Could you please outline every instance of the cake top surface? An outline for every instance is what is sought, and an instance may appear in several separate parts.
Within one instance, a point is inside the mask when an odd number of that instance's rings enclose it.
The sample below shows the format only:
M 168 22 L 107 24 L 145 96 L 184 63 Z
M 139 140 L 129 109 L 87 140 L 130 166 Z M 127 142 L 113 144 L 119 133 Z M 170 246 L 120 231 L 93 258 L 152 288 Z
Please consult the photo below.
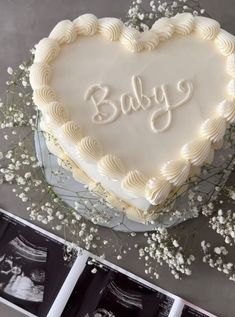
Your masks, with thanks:
M 192 169 L 212 160 L 214 148 L 223 138 L 227 124 L 233 121 L 235 116 L 234 100 L 235 96 L 235 40 L 233 36 L 220 28 L 219 23 L 212 19 L 201 17 L 193 17 L 189 12 L 170 18 L 163 18 L 155 22 L 151 30 L 142 33 L 124 26 L 120 20 L 115 18 L 98 19 L 92 14 L 84 14 L 73 21 L 63 20 L 53 29 L 48 38 L 42 39 L 36 47 L 35 58 L 30 74 L 30 79 L 34 92 L 34 100 L 67 154 L 93 179 L 126 200 L 129 194 L 138 199 L 142 197 L 151 204 L 162 204 L 174 186 L 181 186 L 188 178 Z

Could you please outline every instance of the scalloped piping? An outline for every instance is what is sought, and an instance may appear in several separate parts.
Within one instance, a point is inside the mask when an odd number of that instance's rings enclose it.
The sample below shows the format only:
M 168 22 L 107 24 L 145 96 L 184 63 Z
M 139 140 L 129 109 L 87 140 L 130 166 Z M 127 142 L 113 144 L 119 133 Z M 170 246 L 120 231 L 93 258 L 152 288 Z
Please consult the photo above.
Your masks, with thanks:
M 195 32 L 199 34 L 200 37 L 204 40 L 214 40 L 218 34 L 220 30 L 220 24 L 216 21 L 206 17 L 198 16 L 196 17 L 195 18 Z
M 133 52 L 138 52 L 145 49 L 154 49 L 158 46 L 159 42 L 169 40 L 175 32 L 181 34 L 189 34 L 193 31 L 197 32 L 203 40 L 214 40 L 221 54 L 228 57 L 227 68 L 227 72 L 232 78 L 228 85 L 227 89 L 229 106 L 224 104 L 217 107 L 217 115 L 230 123 L 234 122 L 235 118 L 235 104 L 234 57 L 235 45 L 234 36 L 224 30 L 220 30 L 219 22 L 208 18 L 200 17 L 194 17 L 189 14 L 180 14 L 172 18 L 163 18 L 155 22 L 150 31 L 142 33 L 138 31 L 125 27 L 121 27 L 122 22 L 111 18 L 104 23 L 104 19 L 99 20 L 93 14 L 86 14 L 79 17 L 72 22 L 68 20 L 56 26 L 51 33 L 49 38 L 42 39 L 36 47 L 35 58 L 35 63 L 39 63 L 47 65 L 43 71 L 43 67 L 37 71 L 35 65 L 30 73 L 30 81 L 34 91 L 33 98 L 36 105 L 42 110 L 46 110 L 48 103 L 56 102 L 56 97 L 55 93 L 49 86 L 50 63 L 58 56 L 61 46 L 65 43 L 69 43 L 75 40 L 75 35 L 90 36 L 99 32 L 101 35 L 110 40 L 119 40 L 125 47 Z M 186 144 L 182 149 L 183 158 L 188 162 L 196 166 L 200 166 L 205 163 L 210 155 L 211 151 L 223 136 L 224 132 L 224 124 L 220 119 L 220 124 L 206 124 L 209 131 L 204 132 L 206 123 L 204 123 L 204 129 L 198 140 L 192 141 L 191 144 Z M 165 182 L 172 182 L 180 172 L 175 166 L 175 175 L 170 175 L 170 180 L 165 180 L 162 188 L 155 187 L 154 195 L 159 197 L 157 204 L 164 202 L 169 193 L 168 192 L 170 187 Z M 68 119 L 64 117 L 63 105 L 51 107 L 46 112 L 48 116 L 58 124 L 65 124 Z M 111 179 L 125 177 L 125 169 L 120 160 L 118 165 L 114 164 L 115 168 L 107 173 Z M 152 194 L 147 193 L 146 198 L 149 202 L 153 202 L 153 191 L 151 188 Z M 197 143 L 196 150 L 192 146 L 193 141 Z M 72 132 L 71 139 L 75 137 Z M 169 174 L 165 169 L 165 175 Z M 148 189 L 149 181 L 146 186 Z M 215 142 L 213 146 L 211 142 Z M 116 174 L 114 178 L 112 174 Z
M 76 29 L 77 35 L 90 36 L 94 35 L 97 31 L 98 27 L 98 20 L 96 16 L 88 13 L 89 14 L 84 14 L 80 16 L 74 20 L 73 21 L 74 24 Z
M 87 137 L 82 138 L 78 146 L 79 152 L 80 157 L 85 160 L 89 162 L 89 163 L 96 162 L 102 157 L 103 151 L 101 144 L 94 137 L 90 136 L 85 136 Z
M 194 17 L 189 13 L 180 13 L 182 14 L 178 14 L 171 19 L 175 28 L 175 32 L 181 35 L 187 35 L 191 33 L 193 29 L 194 25 Z
M 82 136 L 80 129 L 77 123 L 73 121 L 68 121 L 62 126 L 62 130 L 64 134 L 70 141 L 70 142 L 77 143 L 81 140 Z
M 108 154 L 108 155 L 103 156 L 98 162 L 98 170 L 100 174 L 100 175 L 105 176 L 114 181 L 122 179 L 125 175 L 125 168 L 122 162 L 119 157 L 116 157 L 118 156 Z
M 153 30 L 158 36 L 161 42 L 169 40 L 173 35 L 174 33 L 174 27 L 173 23 L 169 22 L 172 20 L 168 19 L 170 18 L 164 17 L 156 21 L 152 26 L 151 30 Z
M 59 45 L 67 44 L 71 43 L 76 40 L 77 34 L 76 29 L 73 23 L 69 20 L 63 20 L 56 25 L 49 35 L 49 38 L 51 38 L 57 41 Z
M 121 34 L 123 28 L 123 24 L 121 20 L 116 18 L 101 18 L 103 19 L 99 19 L 98 28 L 98 33 L 99 33 L 103 36 L 109 40 L 113 41 L 117 41 L 119 38 Z
M 144 197 L 145 187 L 147 180 L 141 172 L 137 170 L 133 170 L 135 171 L 129 171 L 125 177 L 123 179 L 121 184 L 122 188 L 133 196 L 136 197 Z
M 34 63 L 30 68 L 30 81 L 31 85 L 34 90 L 39 88 L 42 86 L 46 86 L 50 83 L 51 75 L 52 75 L 51 68 L 45 63 Z
M 153 178 L 149 179 L 146 185 L 145 190 L 145 196 L 148 201 L 153 205 L 158 205 L 163 203 L 166 199 L 170 193 L 171 192 L 172 184 L 162 177 L 155 177 L 157 178 Z

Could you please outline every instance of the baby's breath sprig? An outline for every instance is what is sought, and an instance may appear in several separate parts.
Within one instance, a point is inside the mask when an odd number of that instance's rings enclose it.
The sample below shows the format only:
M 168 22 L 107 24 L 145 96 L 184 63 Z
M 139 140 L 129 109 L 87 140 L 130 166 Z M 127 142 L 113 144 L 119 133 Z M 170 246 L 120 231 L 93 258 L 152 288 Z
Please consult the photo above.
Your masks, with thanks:
M 192 13 L 194 15 L 207 15 L 205 9 L 201 7 L 199 0 L 153 0 L 149 2 L 149 8 L 147 8 L 145 1 L 139 0 L 134 0 L 131 6 L 128 11 L 126 19 L 126 25 L 137 29 L 141 31 L 148 30 L 157 19 L 164 17 L 170 17 L 176 15 L 177 13 L 188 12 Z
M 211 243 L 202 240 L 201 245 L 202 251 L 204 255 L 203 258 L 203 262 L 208 264 L 211 268 L 216 269 L 220 272 L 224 273 L 231 281 L 235 281 L 235 267 L 233 262 L 229 262 L 227 259 L 228 253 L 229 253 L 225 246 L 219 246 L 212 248 Z
M 175 237 L 170 234 L 166 228 L 157 228 L 155 232 L 147 233 L 144 234 L 147 240 L 147 245 L 144 247 L 139 249 L 139 257 L 144 259 L 146 268 L 144 273 L 148 274 L 153 273 L 156 279 L 159 277 L 156 271 L 156 263 L 163 265 L 163 263 L 166 263 L 170 269 L 171 274 L 176 278 L 174 279 L 180 279 L 184 275 L 188 275 L 188 276 L 192 274 L 190 267 L 195 258 L 193 254 L 185 255 L 186 252 Z

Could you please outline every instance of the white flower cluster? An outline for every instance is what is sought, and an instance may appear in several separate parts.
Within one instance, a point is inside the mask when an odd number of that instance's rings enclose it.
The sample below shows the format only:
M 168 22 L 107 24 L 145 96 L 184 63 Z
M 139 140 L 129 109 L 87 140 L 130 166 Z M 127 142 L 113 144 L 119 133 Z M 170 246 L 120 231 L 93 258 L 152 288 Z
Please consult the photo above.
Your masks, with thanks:
M 231 245 L 235 242 L 235 213 L 231 210 L 224 211 L 220 208 L 217 213 L 218 214 L 213 215 L 209 222 L 213 230 L 214 230 L 220 235 L 224 238 L 225 243 Z
M 180 246 L 179 242 L 175 238 L 171 236 L 166 228 L 159 228 L 153 233 L 147 233 L 143 234 L 147 237 L 147 246 L 139 249 L 139 254 L 140 258 L 144 258 L 146 266 L 150 266 L 145 270 L 145 274 L 152 273 L 153 269 L 150 265 L 150 260 L 153 260 L 161 265 L 165 262 L 168 266 L 176 279 L 180 279 L 182 274 L 189 275 L 192 273 L 190 267 L 195 258 L 192 254 L 187 257 L 183 253 L 185 250 Z M 156 278 L 159 276 L 157 274 Z
M 214 211 L 214 207 L 215 208 L 213 203 L 211 202 L 209 202 L 209 203 L 202 206 L 202 213 L 203 215 L 208 217 L 213 215 Z
M 218 247 L 214 247 L 214 248 L 211 254 L 211 248 L 212 250 L 211 244 L 205 241 L 202 241 L 201 244 L 202 250 L 204 254 L 203 258 L 203 262 L 208 264 L 211 268 L 214 268 L 228 276 L 229 280 L 235 281 L 235 272 L 234 263 L 226 261 L 226 255 L 228 255 L 228 253 L 227 249 L 223 246 Z
M 0 100 L 0 108 L 3 108 L 6 104 L 9 106 L 4 108 L 4 115 L 1 119 L 0 129 L 8 128 L 21 127 L 26 127 L 30 126 L 35 129 L 36 117 L 33 112 L 34 106 L 32 100 L 32 95 L 30 86 L 29 81 L 29 66 L 31 63 L 31 59 L 29 62 L 19 65 L 19 70 L 14 71 L 11 67 L 7 67 L 7 71 L 11 78 L 6 82 L 7 88 L 7 94 L 4 100 Z M 16 135 L 16 129 L 10 132 Z M 8 139 L 5 134 L 4 139 Z M 21 106 L 19 108 L 19 102 Z
M 28 194 L 33 187 L 34 191 L 38 191 L 39 186 L 42 184 L 42 180 L 33 177 L 32 172 L 33 170 L 38 168 L 38 163 L 35 156 L 28 153 L 22 153 L 17 156 L 14 150 L 8 150 L 5 154 L 1 153 L 2 160 L 0 161 L 7 163 L 7 167 L 0 167 L 0 175 L 1 183 L 5 182 L 6 183 L 18 185 L 11 190 L 16 193 L 16 196 L 20 198 L 23 202 L 27 202 L 29 199 Z M 28 166 L 30 166 L 30 171 L 24 172 L 24 170 L 28 170 Z M 19 148 L 17 148 L 17 152 L 19 153 Z
M 149 1 L 149 10 L 146 10 L 146 5 L 145 1 L 139 0 L 134 0 L 132 4 L 128 11 L 126 25 L 131 26 L 139 30 L 144 31 L 150 28 L 154 21 L 162 17 L 169 17 L 173 16 L 178 13 L 186 12 L 190 12 L 195 15 L 205 14 L 205 9 L 201 8 L 200 5 L 199 0 L 154 0 Z

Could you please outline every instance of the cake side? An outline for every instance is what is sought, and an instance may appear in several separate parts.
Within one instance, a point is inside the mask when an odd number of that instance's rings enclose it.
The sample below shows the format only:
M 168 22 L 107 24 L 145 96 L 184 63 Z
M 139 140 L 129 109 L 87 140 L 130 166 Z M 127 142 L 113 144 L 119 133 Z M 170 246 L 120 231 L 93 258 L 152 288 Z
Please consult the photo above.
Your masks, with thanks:
M 106 190 L 101 183 L 96 182 L 93 180 L 73 161 L 71 159 L 64 151 L 48 126 L 41 119 L 40 124 L 40 129 L 44 134 L 45 139 L 47 147 L 50 153 L 56 156 L 57 158 L 58 165 L 71 172 L 74 179 L 78 182 L 83 184 L 87 186 L 90 192 L 97 196 L 101 198 L 106 202 L 108 206 L 114 208 L 119 211 L 124 212 L 130 220 L 137 222 L 143 223 L 147 223 L 152 221 L 156 218 L 157 212 L 157 206 L 152 206 L 146 211 L 137 208 L 132 205 L 127 201 L 121 199 L 111 192 Z

